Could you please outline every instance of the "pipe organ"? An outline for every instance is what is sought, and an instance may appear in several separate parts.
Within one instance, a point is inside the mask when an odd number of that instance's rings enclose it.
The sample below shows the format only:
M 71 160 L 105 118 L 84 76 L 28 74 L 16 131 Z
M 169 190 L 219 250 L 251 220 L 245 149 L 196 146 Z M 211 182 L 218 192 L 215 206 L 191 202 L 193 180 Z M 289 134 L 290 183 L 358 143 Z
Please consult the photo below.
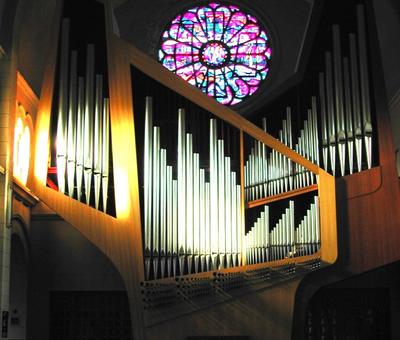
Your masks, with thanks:
M 77 37 L 71 36 L 70 19 L 63 19 L 61 29 L 61 38 L 59 55 L 58 78 L 58 103 L 53 124 L 51 128 L 51 135 L 55 142 L 56 173 L 57 173 L 56 183 L 53 187 L 59 191 L 104 212 L 113 214 L 113 209 L 114 200 L 112 191 L 110 196 L 110 154 L 111 150 L 110 135 L 110 121 L 108 91 L 105 76 L 99 72 L 102 66 L 100 62 L 96 62 L 96 46 L 92 43 L 77 42 Z
M 163 328 L 162 322 L 171 319 L 189 320 L 188 325 L 194 329 L 198 322 L 189 319 L 197 310 L 219 304 L 213 311 L 230 311 L 238 295 L 263 290 L 267 299 L 278 290 L 269 295 L 264 288 L 333 263 L 338 259 L 335 180 L 328 172 L 336 176 L 350 175 L 370 168 L 378 163 L 373 143 L 379 137 L 372 113 L 374 106 L 369 94 L 370 87 L 363 7 L 358 5 L 356 32 L 346 33 L 336 24 L 329 32 L 329 48 L 312 57 L 320 59 L 299 86 L 263 111 L 247 113 L 262 126 L 257 126 L 230 108 L 221 105 L 175 76 L 157 62 L 115 35 L 107 27 L 107 64 L 98 41 L 80 39 L 71 33 L 72 21 L 64 19 L 61 26 L 58 65 L 55 69 L 52 120 L 45 128 L 50 129 L 51 165 L 48 174 L 59 193 L 35 183 L 40 197 L 107 255 L 122 274 L 130 299 L 137 337 Z M 45 122 L 46 107 L 39 110 L 38 122 Z M 261 333 L 248 326 L 249 334 L 262 338 Z M 364 178 L 371 178 L 381 169 L 372 169 Z M 175 335 L 173 327 L 167 324 L 169 334 Z M 370 244 L 363 249 L 376 249 Z M 292 92 L 301 93 L 293 99 Z M 115 198 L 119 203 L 115 212 Z
M 267 131 L 268 117 L 262 118 L 262 127 L 264 131 L 272 133 L 283 143 L 317 165 L 321 166 L 335 176 L 343 176 L 371 168 L 373 163 L 373 146 L 372 142 L 374 131 L 371 116 L 371 102 L 369 92 L 369 82 L 364 10 L 360 4 L 357 8 L 357 33 L 348 33 L 346 41 L 347 47 L 343 41 L 339 25 L 332 25 L 332 50 L 324 52 L 324 70 L 316 75 L 317 93 L 310 98 L 304 119 L 298 126 L 293 125 L 292 112 L 300 113 L 290 106 L 286 106 L 286 114 L 280 127 L 274 131 Z M 305 187 L 315 184 L 317 180 L 315 176 L 300 165 L 295 164 L 285 157 L 267 147 L 258 141 L 250 141 L 252 145 L 245 163 L 245 196 L 247 202 Z M 347 55 L 341 51 L 347 51 Z

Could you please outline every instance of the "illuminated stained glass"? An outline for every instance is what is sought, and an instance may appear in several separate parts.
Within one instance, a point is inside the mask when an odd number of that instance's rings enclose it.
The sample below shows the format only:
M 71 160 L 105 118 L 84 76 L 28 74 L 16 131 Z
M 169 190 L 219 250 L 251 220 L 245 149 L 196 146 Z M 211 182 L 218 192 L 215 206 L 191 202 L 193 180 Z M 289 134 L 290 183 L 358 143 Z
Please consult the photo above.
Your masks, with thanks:
M 272 52 L 267 34 L 255 18 L 232 5 L 226 5 L 213 2 L 206 5 L 192 8 L 174 18 L 169 28 L 163 33 L 161 47 L 159 51 L 159 59 L 164 66 L 191 84 L 198 87 L 204 92 L 213 97 L 219 102 L 226 105 L 234 105 L 255 93 L 268 73 Z

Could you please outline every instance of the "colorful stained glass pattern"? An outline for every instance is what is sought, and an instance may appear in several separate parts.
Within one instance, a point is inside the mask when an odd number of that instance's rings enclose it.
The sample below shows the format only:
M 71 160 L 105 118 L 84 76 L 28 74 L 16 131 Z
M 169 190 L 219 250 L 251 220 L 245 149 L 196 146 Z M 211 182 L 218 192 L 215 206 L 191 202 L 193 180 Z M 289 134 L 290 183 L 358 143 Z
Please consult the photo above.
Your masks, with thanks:
M 161 47 L 159 51 L 159 60 L 166 68 L 175 73 L 191 84 L 198 87 L 207 94 L 213 97 L 219 102 L 226 105 L 235 105 L 256 92 L 262 82 L 268 75 L 272 52 L 267 34 L 261 27 L 256 18 L 244 12 L 235 6 L 213 2 L 206 5 L 192 8 L 174 18 L 169 28 L 163 33 Z

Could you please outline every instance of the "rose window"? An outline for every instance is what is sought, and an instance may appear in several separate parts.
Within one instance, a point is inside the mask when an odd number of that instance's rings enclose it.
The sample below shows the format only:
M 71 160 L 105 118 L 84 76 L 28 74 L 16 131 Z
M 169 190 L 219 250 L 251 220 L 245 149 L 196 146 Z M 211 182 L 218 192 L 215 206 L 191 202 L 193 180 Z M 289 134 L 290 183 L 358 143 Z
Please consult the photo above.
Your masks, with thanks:
M 192 8 L 175 17 L 167 30 L 163 33 L 161 47 L 159 51 L 159 60 L 164 66 L 221 103 L 227 105 L 234 105 L 255 93 L 267 76 L 269 71 L 272 52 L 269 39 L 266 32 L 255 17 L 244 12 L 234 5 L 226 5 L 213 2 L 208 4 Z

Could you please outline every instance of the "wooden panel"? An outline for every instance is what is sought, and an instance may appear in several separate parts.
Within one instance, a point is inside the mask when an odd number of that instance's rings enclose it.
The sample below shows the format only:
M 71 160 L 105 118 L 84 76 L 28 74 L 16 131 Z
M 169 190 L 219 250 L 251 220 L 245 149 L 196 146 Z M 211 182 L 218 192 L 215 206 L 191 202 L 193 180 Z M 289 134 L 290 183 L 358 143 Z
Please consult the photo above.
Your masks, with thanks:
M 318 185 L 319 191 L 320 215 L 321 245 L 321 260 L 332 264 L 335 263 L 338 257 L 338 246 L 336 216 L 336 202 L 335 179 L 325 171 L 321 170 L 320 169 Z
M 108 35 L 107 40 L 108 46 L 109 76 L 111 128 L 113 155 L 114 171 L 114 179 L 117 213 L 117 217 L 125 230 L 121 230 L 119 237 L 129 240 L 129 249 L 123 248 L 119 250 L 126 259 L 121 269 L 129 274 L 125 278 L 130 304 L 134 338 L 139 339 L 144 338 L 143 329 L 143 317 L 140 290 L 140 281 L 144 281 L 144 270 L 142 236 L 139 195 L 139 185 L 136 153 L 134 119 L 130 66 L 123 51 L 119 47 L 118 42 Z M 110 28 L 111 22 L 109 17 L 108 26 Z
M 382 184 L 382 174 L 381 167 L 374 167 L 374 168 L 351 175 L 346 177 L 346 195 L 347 199 L 350 199 L 370 194 L 377 191 L 381 188 Z M 365 179 L 368 178 L 368 180 Z
M 359 196 L 353 196 L 355 186 L 352 182 L 352 178 L 343 178 L 344 184 L 348 198 L 340 204 L 339 209 L 344 209 L 344 220 L 343 222 L 346 257 L 345 267 L 353 272 L 361 272 L 375 268 L 400 259 L 400 237 L 398 229 L 400 222 L 400 213 L 399 208 L 400 204 L 399 193 L 398 180 L 396 176 L 392 176 L 392 181 L 383 181 L 379 189 Z M 369 188 L 371 182 L 377 181 L 378 176 L 377 171 L 364 171 L 357 180 L 361 188 Z M 385 167 L 382 167 L 382 175 L 385 176 Z
M 147 328 L 146 330 L 147 340 L 159 340 L 162 333 L 165 339 L 186 340 L 189 335 L 216 336 L 249 336 L 254 340 L 287 340 L 291 339 L 291 333 L 292 319 L 296 290 L 302 278 L 298 278 L 280 285 L 274 286 L 258 292 L 232 299 L 231 302 L 216 305 L 199 312 Z
M 262 205 L 268 204 L 277 201 L 282 200 L 304 194 L 309 192 L 316 191 L 318 190 L 318 186 L 319 185 L 315 184 L 314 185 L 285 192 L 277 195 L 269 196 L 265 198 L 260 199 L 248 202 L 247 207 L 250 208 L 256 207 Z

